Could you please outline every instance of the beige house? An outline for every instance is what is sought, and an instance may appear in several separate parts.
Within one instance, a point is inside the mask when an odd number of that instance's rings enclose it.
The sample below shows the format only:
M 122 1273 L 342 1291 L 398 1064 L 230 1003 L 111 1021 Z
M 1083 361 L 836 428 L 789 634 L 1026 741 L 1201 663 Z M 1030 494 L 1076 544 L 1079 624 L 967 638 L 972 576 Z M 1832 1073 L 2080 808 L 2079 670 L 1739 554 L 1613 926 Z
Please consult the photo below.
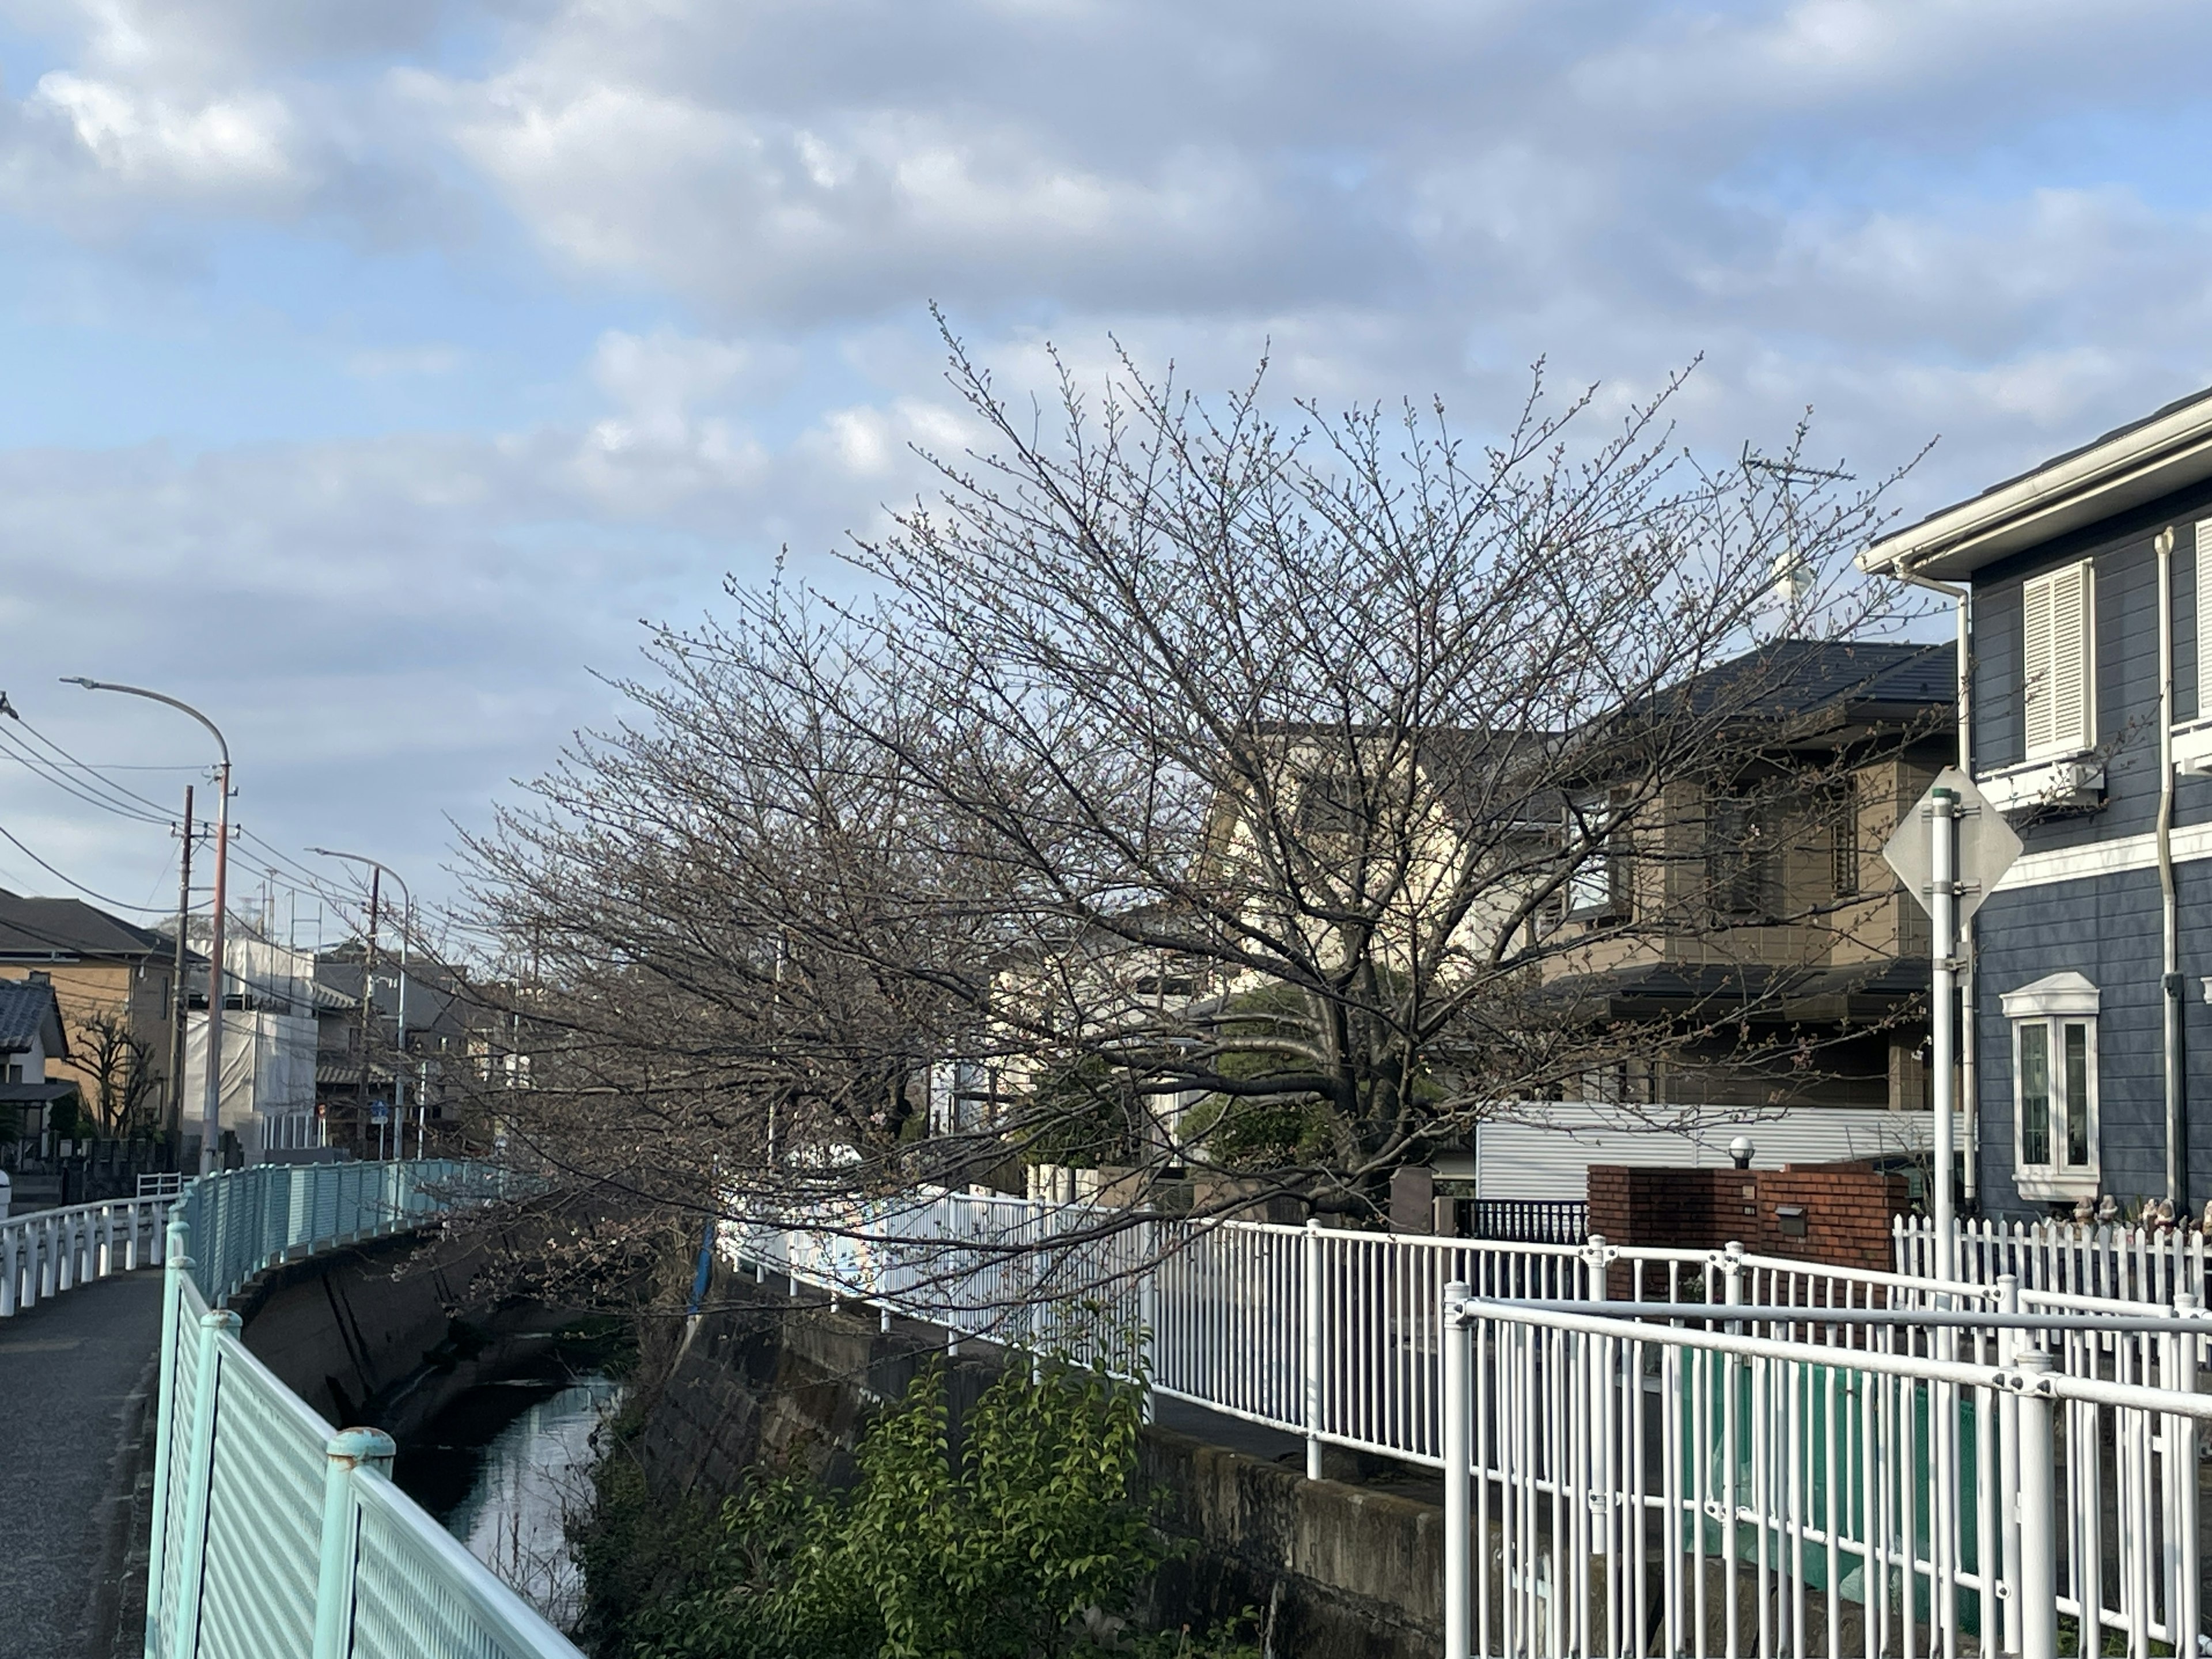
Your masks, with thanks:
M 67 1056 L 55 1061 L 53 1076 L 77 1083 L 85 1109 L 101 1119 L 101 1133 L 114 1133 L 128 1116 L 159 1119 L 166 1107 L 172 1070 L 174 941 L 73 898 L 31 897 L 0 891 L 0 981 L 42 976 L 53 987 Z

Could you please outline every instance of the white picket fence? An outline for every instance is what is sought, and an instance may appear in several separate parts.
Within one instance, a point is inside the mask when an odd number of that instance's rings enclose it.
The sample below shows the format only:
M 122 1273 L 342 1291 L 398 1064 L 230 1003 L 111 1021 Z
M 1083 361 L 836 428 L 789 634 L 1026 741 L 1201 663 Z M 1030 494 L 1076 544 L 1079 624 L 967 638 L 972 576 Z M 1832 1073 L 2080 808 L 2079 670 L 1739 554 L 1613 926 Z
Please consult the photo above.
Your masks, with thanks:
M 2145 1228 L 2054 1221 L 2002 1223 L 1987 1219 L 1959 1222 L 1954 1231 L 1954 1273 L 1960 1279 L 1986 1285 L 2008 1274 L 2025 1287 L 2108 1301 L 2167 1304 L 2179 1294 L 2203 1299 L 2207 1237 L 2195 1228 Z M 1893 1223 L 1894 1260 L 1899 1274 L 1932 1278 L 1936 1271 L 1936 1233 L 1930 1218 L 1911 1216 Z
M 44 1300 L 113 1273 L 163 1262 L 165 1199 L 145 1198 L 112 1200 L 29 1212 L 0 1222 L 0 1317 L 9 1317 Z

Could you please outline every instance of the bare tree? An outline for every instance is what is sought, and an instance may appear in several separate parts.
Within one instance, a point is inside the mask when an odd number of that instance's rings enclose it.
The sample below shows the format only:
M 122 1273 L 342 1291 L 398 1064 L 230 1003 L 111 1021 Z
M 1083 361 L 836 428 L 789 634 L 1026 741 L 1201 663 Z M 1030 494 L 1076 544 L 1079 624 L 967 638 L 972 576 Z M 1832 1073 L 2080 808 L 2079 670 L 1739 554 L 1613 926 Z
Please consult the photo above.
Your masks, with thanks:
M 164 1079 L 150 1045 L 138 1036 L 126 1016 L 108 1010 L 88 1013 L 75 1022 L 70 1047 L 79 1066 L 89 1074 L 93 1086 L 93 1108 L 101 1132 L 112 1137 L 125 1135 L 141 1116 L 147 1102 Z
M 1019 1155 L 1127 1165 L 1132 1200 L 1166 1171 L 1208 1164 L 1245 1177 L 1227 1202 L 1292 1192 L 1319 1210 L 1376 1215 L 1393 1168 L 1593 1072 L 1703 1045 L 1774 1074 L 1818 1066 L 1817 1042 L 1787 1027 L 1753 1036 L 1749 1011 L 1789 991 L 1774 975 L 1684 1012 L 1623 1021 L 1586 989 L 1594 973 L 1690 937 L 1725 955 L 1747 868 L 1711 857 L 1711 784 L 1727 782 L 1778 854 L 1820 834 L 1838 771 L 1786 752 L 1808 675 L 1832 679 L 1850 654 L 1813 647 L 1894 631 L 1893 600 L 1852 582 L 1847 558 L 1878 523 L 1881 492 L 1803 465 L 1802 427 L 1780 453 L 1704 468 L 1669 445 L 1669 386 L 1603 433 L 1590 398 L 1532 397 L 1486 445 L 1460 439 L 1438 409 L 1272 420 L 1261 379 L 1211 406 L 1127 362 L 1096 394 L 1063 375 L 1050 419 L 1016 407 L 951 338 L 951 379 L 980 435 L 969 454 L 934 458 L 944 489 L 851 552 L 857 599 L 775 582 L 730 587 L 724 619 L 653 635 L 654 678 L 627 684 L 636 723 L 583 744 L 470 852 L 477 921 L 534 965 L 509 1023 L 530 1032 L 532 1086 L 493 1102 L 502 1131 L 578 1181 L 639 1202 L 716 1207 L 981 1179 Z M 1860 915 L 1849 897 L 1761 919 L 1848 929 Z

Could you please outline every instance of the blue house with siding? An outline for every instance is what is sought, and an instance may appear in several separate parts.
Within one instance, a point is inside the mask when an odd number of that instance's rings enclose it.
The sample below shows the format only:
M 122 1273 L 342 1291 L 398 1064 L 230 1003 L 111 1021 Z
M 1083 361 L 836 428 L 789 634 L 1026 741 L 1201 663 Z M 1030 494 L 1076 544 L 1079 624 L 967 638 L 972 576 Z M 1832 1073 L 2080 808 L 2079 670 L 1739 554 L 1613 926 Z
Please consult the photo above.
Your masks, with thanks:
M 2079 1213 L 2106 1200 L 2187 1210 L 2212 1200 L 2212 391 L 2170 405 L 1884 538 L 1861 555 L 1862 568 L 1948 593 L 1957 606 L 1963 674 L 1960 756 L 1982 792 L 2019 834 L 2026 849 L 1975 918 L 1963 993 L 1962 1097 L 1973 1103 L 1966 1175 L 1970 1197 L 1992 1216 Z

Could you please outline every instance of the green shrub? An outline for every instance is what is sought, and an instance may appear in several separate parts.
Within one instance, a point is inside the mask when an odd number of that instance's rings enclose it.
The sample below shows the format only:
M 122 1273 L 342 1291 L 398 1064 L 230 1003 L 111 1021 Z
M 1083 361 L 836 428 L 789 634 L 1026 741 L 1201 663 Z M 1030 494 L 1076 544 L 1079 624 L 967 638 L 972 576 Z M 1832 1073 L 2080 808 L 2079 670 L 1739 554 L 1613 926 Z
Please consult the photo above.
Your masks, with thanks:
M 854 1484 L 840 1492 L 806 1475 L 756 1480 L 725 1506 L 702 1561 L 686 1571 L 684 1589 L 637 1613 L 627 1635 L 636 1659 L 1008 1659 L 1102 1651 L 1141 1583 L 1170 1553 L 1135 1484 L 1140 1397 L 1098 1373 L 1054 1361 L 1036 1381 L 1012 1370 L 992 1385 L 966 1423 L 963 1455 L 951 1455 L 943 1375 L 932 1368 L 869 1427 L 858 1449 Z M 1171 1635 L 1128 1650 L 1156 1654 L 1226 1652 Z

